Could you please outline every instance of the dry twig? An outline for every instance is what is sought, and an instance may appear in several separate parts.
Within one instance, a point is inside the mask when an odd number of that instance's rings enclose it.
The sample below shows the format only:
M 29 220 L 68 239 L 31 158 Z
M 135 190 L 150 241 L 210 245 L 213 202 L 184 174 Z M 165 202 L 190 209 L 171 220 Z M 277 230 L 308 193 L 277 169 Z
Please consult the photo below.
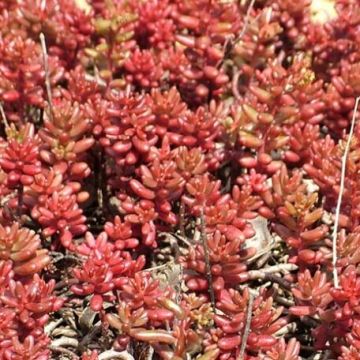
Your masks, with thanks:
M 245 33 L 249 24 L 250 14 L 254 6 L 256 0 L 251 0 L 251 1 L 248 7 L 245 17 L 244 21 L 244 25 L 239 35 L 235 41 L 235 45 L 238 41 L 240 41 L 243 36 Z
M 180 212 L 179 221 L 179 225 L 180 235 L 183 237 L 185 237 L 185 205 L 182 201 L 180 204 L 179 214 Z
M 52 352 L 60 353 L 65 354 L 71 357 L 71 359 L 76 360 L 80 359 L 79 358 L 74 352 L 70 350 L 63 347 L 59 346 L 50 345 L 49 348 Z
M 78 257 L 74 255 L 70 254 L 65 254 L 58 252 L 53 251 L 49 253 L 52 257 L 52 263 L 54 264 L 60 261 L 65 260 L 71 260 L 75 262 L 76 263 L 81 263 L 81 259 Z
M 337 204 L 335 213 L 335 217 L 333 233 L 332 240 L 332 255 L 333 273 L 333 277 L 334 287 L 337 288 L 339 287 L 338 275 L 336 266 L 337 260 L 337 236 L 339 224 L 340 212 L 345 183 L 346 165 L 348 154 L 350 150 L 351 142 L 355 126 L 356 118 L 360 100 L 360 97 L 357 97 L 354 108 L 350 130 L 344 153 L 342 159 L 341 173 L 340 182 L 340 186 Z
M 78 349 L 82 352 L 84 352 L 86 350 L 87 346 L 92 340 L 92 339 L 100 333 L 102 328 L 101 329 L 101 325 L 95 325 L 90 331 L 90 332 L 83 337 L 78 346 Z
M 270 281 L 271 283 L 275 283 L 279 285 L 280 285 L 280 287 L 286 290 L 290 291 L 292 287 L 292 284 L 288 281 L 281 277 L 274 274 L 266 274 L 264 280 Z
M 247 308 L 246 318 L 246 322 L 242 338 L 241 346 L 239 355 L 237 359 L 238 360 L 243 360 L 246 348 L 248 336 L 249 336 L 251 323 L 252 316 L 252 312 L 254 299 L 254 295 L 250 289 L 249 294 L 249 296 Z
M 163 269 L 168 268 L 175 264 L 175 262 L 174 261 L 170 261 L 164 264 L 159 265 L 152 267 L 144 269 L 140 271 L 141 273 L 144 272 L 150 272 L 159 270 Z
M 55 329 L 63 322 L 63 319 L 61 318 L 55 321 L 52 321 L 45 326 L 44 330 L 45 334 L 50 335 L 53 331 Z
M 72 338 L 68 337 L 62 337 L 52 341 L 51 345 L 55 347 L 70 347 L 77 348 L 79 343 L 77 339 Z
M 234 39 L 234 37 L 228 37 L 226 41 L 225 42 L 223 49 L 224 49 L 224 54 L 223 59 L 221 59 L 217 65 L 217 68 L 219 68 L 224 64 L 225 60 L 229 55 L 234 47 L 241 39 L 245 33 L 248 27 L 249 23 L 251 10 L 253 9 L 256 0 L 251 0 L 251 2 L 248 7 L 244 20 L 244 24 L 242 29 L 238 36 Z M 233 90 L 236 89 L 234 79 L 232 83 Z M 234 94 L 237 98 L 239 98 L 239 94 L 236 90 Z M 234 74 L 237 76 L 236 85 L 237 83 L 240 75 L 240 71 L 238 75 Z
M 238 91 L 239 79 L 241 74 L 241 70 L 237 70 L 234 74 L 232 80 L 232 85 L 231 83 L 232 91 L 232 92 L 236 99 L 241 99 L 241 96 L 239 90 Z
M 43 56 L 44 67 L 45 73 L 45 83 L 47 94 L 51 116 L 53 116 L 53 112 L 51 86 L 49 71 L 48 58 L 48 56 L 46 44 L 45 37 L 43 33 L 40 33 L 40 39 Z
M 211 270 L 210 259 L 208 247 L 207 243 L 206 226 L 204 214 L 203 210 L 202 209 L 200 218 L 201 234 L 201 239 L 202 245 L 204 249 L 205 260 L 206 270 L 206 275 L 208 283 L 208 289 L 210 297 L 210 299 L 214 313 L 216 313 L 215 300 L 215 296 L 213 286 L 213 282 Z
M 269 274 L 280 273 L 287 273 L 291 271 L 294 271 L 298 269 L 298 266 L 294 264 L 279 264 L 265 268 L 257 270 L 252 270 L 248 271 L 248 275 L 250 280 L 262 279 L 266 279 L 266 278 Z
M 134 358 L 131 354 L 126 351 L 118 352 L 114 350 L 109 350 L 100 354 L 98 358 L 100 360 L 111 360 L 115 359 L 126 360 L 135 360 Z
M 2 103 L 0 103 L 0 111 L 2 119 L 5 125 L 5 127 L 6 129 L 10 127 L 5 113 L 4 109 L 2 105 Z

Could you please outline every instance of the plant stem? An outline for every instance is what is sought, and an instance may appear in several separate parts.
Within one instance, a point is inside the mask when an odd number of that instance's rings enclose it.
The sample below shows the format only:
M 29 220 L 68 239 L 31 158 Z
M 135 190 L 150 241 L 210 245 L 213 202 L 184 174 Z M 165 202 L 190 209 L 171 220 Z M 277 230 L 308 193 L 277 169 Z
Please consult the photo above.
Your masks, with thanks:
M 352 120 L 349 134 L 344 153 L 342 159 L 341 173 L 340 182 L 340 186 L 337 204 L 335 213 L 335 217 L 333 233 L 332 240 L 332 257 L 333 273 L 333 277 L 334 287 L 337 288 L 339 287 L 338 275 L 336 266 L 337 262 L 337 236 L 339 224 L 340 213 L 342 200 L 345 184 L 346 166 L 348 154 L 350 150 L 351 142 L 355 126 L 356 118 L 360 100 L 360 97 L 357 97 L 356 100 L 353 112 Z
M 241 346 L 239 355 L 237 359 L 238 360 L 243 360 L 246 348 L 248 338 L 250 331 L 251 322 L 252 316 L 252 311 L 253 307 L 254 297 L 253 293 L 249 290 L 249 296 L 247 308 L 246 318 L 246 322 L 242 338 Z
M 50 345 L 49 348 L 52 352 L 60 353 L 65 354 L 71 357 L 71 359 L 76 360 L 80 359 L 79 358 L 74 352 L 70 350 L 63 347 L 59 346 Z
M 207 243 L 206 226 L 204 213 L 203 208 L 201 212 L 201 216 L 200 220 L 201 220 L 200 226 L 201 224 L 201 240 L 204 250 L 206 269 L 206 275 L 208 283 L 208 290 L 210 297 L 210 299 L 214 313 L 216 313 L 215 298 L 215 296 L 213 286 L 213 281 L 212 277 L 210 259 L 208 247 Z
M 179 213 L 180 211 L 179 222 L 179 227 L 180 235 L 183 237 L 185 237 L 185 205 L 181 200 L 180 205 Z
M 235 42 L 235 44 L 239 41 L 240 41 L 243 36 L 245 33 L 247 29 L 249 22 L 250 15 L 251 11 L 253 8 L 256 0 L 251 0 L 250 4 L 249 5 L 245 16 L 244 23 L 243 27 L 238 37 Z
M 43 56 L 44 67 L 45 73 L 45 83 L 47 94 L 50 111 L 51 119 L 53 116 L 53 105 L 52 100 L 51 85 L 49 72 L 48 57 L 46 44 L 45 37 L 43 33 L 40 33 L 40 39 Z
M 2 103 L 0 103 L 0 111 L 2 119 L 5 125 L 5 129 L 8 129 L 10 127 L 5 113 L 4 109 L 2 105 Z

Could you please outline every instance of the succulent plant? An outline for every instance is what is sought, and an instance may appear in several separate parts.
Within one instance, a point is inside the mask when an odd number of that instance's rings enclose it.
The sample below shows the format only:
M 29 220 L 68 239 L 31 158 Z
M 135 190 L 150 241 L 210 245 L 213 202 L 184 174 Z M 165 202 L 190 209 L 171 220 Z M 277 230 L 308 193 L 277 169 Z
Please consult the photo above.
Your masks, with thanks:
M 293 360 L 322 356 L 344 360 L 359 359 L 360 345 L 360 207 L 360 127 L 357 123 L 360 91 L 360 15 L 357 0 L 263 0 L 259 1 L 207 0 L 24 0 L 20 1 L 0 0 L 0 360 L 42 360 L 67 357 L 85 360 L 120 358 L 178 360 Z

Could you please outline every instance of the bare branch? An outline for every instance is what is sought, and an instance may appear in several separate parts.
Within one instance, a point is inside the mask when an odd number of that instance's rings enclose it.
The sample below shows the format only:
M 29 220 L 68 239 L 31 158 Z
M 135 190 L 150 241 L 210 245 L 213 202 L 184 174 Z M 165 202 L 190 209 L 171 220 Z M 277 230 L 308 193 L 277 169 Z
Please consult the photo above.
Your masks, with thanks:
M 156 266 L 149 268 L 141 270 L 140 272 L 150 272 L 166 268 L 170 267 L 176 263 L 174 261 L 170 261 L 168 262 L 167 263 Z
M 78 346 L 78 349 L 82 352 L 84 352 L 86 350 L 87 346 L 92 340 L 92 339 L 100 333 L 102 328 L 101 325 L 97 325 L 92 328 L 89 333 L 84 336 L 80 342 Z
M 145 360 L 152 360 L 154 355 L 154 348 L 151 346 L 149 346 L 147 355 Z
M 5 127 L 6 129 L 10 127 L 5 113 L 4 109 L 2 105 L 2 103 L 0 103 L 0 111 L 2 119 L 5 125 Z
M 266 253 L 261 255 L 255 263 L 255 267 L 258 269 L 262 268 L 269 259 L 271 258 L 272 254 L 270 251 Z
M 51 116 L 53 116 L 53 105 L 52 100 L 51 85 L 49 72 L 48 57 L 47 49 L 46 44 L 45 37 L 43 33 L 40 33 L 40 39 L 43 57 L 44 66 L 45 74 L 45 82 L 48 100 L 50 111 Z
M 71 254 L 65 254 L 52 252 L 49 254 L 53 256 L 52 263 L 56 263 L 63 260 L 71 260 L 77 263 L 81 263 L 81 259 L 78 257 Z
M 240 75 L 241 75 L 241 71 L 239 70 L 237 70 L 234 74 L 232 80 L 231 89 L 232 87 L 232 92 L 235 98 L 237 99 L 241 99 L 241 96 L 238 88 Z
M 192 240 L 175 233 L 160 232 L 158 236 L 162 236 L 168 239 L 169 239 L 170 244 L 172 241 L 176 241 L 176 242 L 180 241 L 184 243 L 187 247 L 189 247 L 193 246 L 192 242 L 191 242 Z
M 275 301 L 281 305 L 285 306 L 286 307 L 290 307 L 295 305 L 295 302 L 292 300 L 282 296 L 277 295 L 274 299 L 275 299 Z
M 278 331 L 274 333 L 274 336 L 278 337 L 283 336 L 290 333 L 294 333 L 296 331 L 297 327 L 297 323 L 295 322 L 291 322 L 286 325 L 278 330 Z
M 211 270 L 210 259 L 208 247 L 207 243 L 206 226 L 204 212 L 202 208 L 200 220 L 201 232 L 201 240 L 204 250 L 206 269 L 206 275 L 208 283 L 208 289 L 210 297 L 210 299 L 214 313 L 216 313 L 215 298 L 215 296 L 213 286 L 213 282 Z
M 110 360 L 114 359 L 129 360 L 135 360 L 133 356 L 129 353 L 126 351 L 118 352 L 114 350 L 107 350 L 99 355 L 98 359 L 101 360 Z
M 70 358 L 74 360 L 78 360 L 79 358 L 74 352 L 70 350 L 63 347 L 59 346 L 50 345 L 49 348 L 52 352 L 60 353 L 65 354 L 69 356 L 70 356 Z
M 63 337 L 56 339 L 52 341 L 51 345 L 55 347 L 70 347 L 77 348 L 79 343 L 77 339 L 63 336 Z
M 267 275 L 277 273 L 287 273 L 291 271 L 294 271 L 298 269 L 298 266 L 294 264 L 279 264 L 265 268 L 257 270 L 252 270 L 248 271 L 249 280 L 264 279 L 266 279 Z
M 356 118 L 359 105 L 360 97 L 357 97 L 354 108 L 350 130 L 344 153 L 342 158 L 342 162 L 340 182 L 340 186 L 337 204 L 335 213 L 335 217 L 333 233 L 332 240 L 332 255 L 333 273 L 333 277 L 334 287 L 337 288 L 339 287 L 338 275 L 336 266 L 337 260 L 337 236 L 339 224 L 340 212 L 345 183 L 346 167 L 347 160 L 348 154 L 350 150 L 351 142 L 355 126 Z
M 291 290 L 292 286 L 292 284 L 288 281 L 281 277 L 274 274 L 266 274 L 264 279 L 273 283 L 277 283 L 281 287 L 286 290 Z
M 252 313 L 254 298 L 255 297 L 251 290 L 249 292 L 249 296 L 247 309 L 246 318 L 246 322 L 242 338 L 241 346 L 239 355 L 237 359 L 238 360 L 243 360 L 246 348 L 248 338 L 250 331 L 251 321 L 252 317 Z
M 224 64 L 224 60 L 228 57 L 234 47 L 241 39 L 245 33 L 248 27 L 249 23 L 250 15 L 251 11 L 253 8 L 256 0 L 251 0 L 251 2 L 248 7 L 244 20 L 244 24 L 242 29 L 238 36 L 235 39 L 234 36 L 228 37 L 225 42 L 223 49 L 224 53 L 224 57 L 218 63 L 216 67 L 219 68 Z M 247 1 L 248 0 L 246 0 L 239 5 L 244 6 Z M 267 16 L 271 18 L 271 13 Z M 233 83 L 233 88 L 234 86 L 234 81 Z M 239 77 L 239 74 L 236 76 Z
M 244 25 L 240 33 L 235 42 L 235 44 L 239 41 L 240 41 L 243 36 L 245 33 L 249 24 L 250 14 L 254 6 L 256 0 L 251 0 L 251 1 L 248 7 L 245 17 L 244 21 Z
M 45 334 L 50 335 L 52 335 L 51 334 L 55 328 L 57 328 L 63 321 L 63 319 L 61 318 L 55 321 L 52 321 L 45 326 L 44 330 Z
M 185 237 L 185 204 L 182 202 L 180 202 L 179 217 L 179 225 L 180 235 L 183 237 Z

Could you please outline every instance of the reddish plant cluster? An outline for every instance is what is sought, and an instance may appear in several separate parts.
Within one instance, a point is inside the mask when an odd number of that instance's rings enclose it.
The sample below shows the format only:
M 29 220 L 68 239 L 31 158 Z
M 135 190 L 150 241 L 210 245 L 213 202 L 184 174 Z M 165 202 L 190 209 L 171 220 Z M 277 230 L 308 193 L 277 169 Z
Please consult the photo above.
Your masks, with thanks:
M 5 226 L 0 228 L 0 315 L 0 359 L 49 359 L 50 352 L 47 346 L 50 340 L 44 332 L 44 326 L 48 321 L 50 312 L 58 311 L 64 303 L 64 299 L 59 298 L 54 294 L 55 280 L 46 281 L 40 278 L 39 274 L 51 261 L 47 249 L 40 249 L 40 238 L 35 232 L 24 227 L 20 227 L 16 221 L 12 226 Z
M 0 360 L 45 360 L 57 355 L 92 360 L 117 357 L 120 352 L 138 360 L 154 355 L 155 359 L 240 360 L 296 360 L 313 356 L 351 360 L 359 360 L 360 344 L 360 252 L 359 163 L 360 128 L 357 124 L 351 140 L 348 134 L 352 119 L 357 117 L 356 99 L 360 94 L 360 16 L 357 0 L 246 1 L 170 0 L 129 1 L 117 0 L 0 0 L 0 299 Z M 347 157 L 338 233 L 332 234 L 341 186 L 342 162 L 348 140 L 350 145 Z

